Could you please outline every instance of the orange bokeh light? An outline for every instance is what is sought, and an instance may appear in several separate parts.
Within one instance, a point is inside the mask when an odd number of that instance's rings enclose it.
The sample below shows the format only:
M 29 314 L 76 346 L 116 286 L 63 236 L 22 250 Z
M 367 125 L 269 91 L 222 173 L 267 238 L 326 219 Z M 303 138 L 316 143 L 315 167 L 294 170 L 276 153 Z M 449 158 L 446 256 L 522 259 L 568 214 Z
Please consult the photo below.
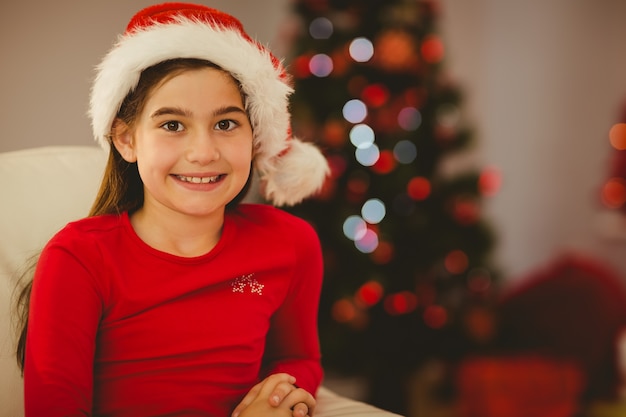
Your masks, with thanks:
M 440 62 L 444 56 L 444 45 L 442 41 L 438 36 L 434 35 L 427 35 L 424 39 L 421 45 L 421 51 L 424 61 L 432 64 Z
M 626 123 L 618 123 L 613 125 L 609 132 L 609 136 L 610 142 L 613 147 L 618 150 L 626 150 Z
M 619 208 L 623 206 L 626 202 L 626 181 L 621 178 L 610 178 L 604 185 L 602 188 L 601 195 L 602 200 L 605 205 L 610 208 Z
M 444 266 L 447 271 L 452 274 L 460 274 L 464 272 L 468 268 L 469 260 L 467 255 L 463 251 L 459 250 L 453 250 L 447 254 L 444 260 Z

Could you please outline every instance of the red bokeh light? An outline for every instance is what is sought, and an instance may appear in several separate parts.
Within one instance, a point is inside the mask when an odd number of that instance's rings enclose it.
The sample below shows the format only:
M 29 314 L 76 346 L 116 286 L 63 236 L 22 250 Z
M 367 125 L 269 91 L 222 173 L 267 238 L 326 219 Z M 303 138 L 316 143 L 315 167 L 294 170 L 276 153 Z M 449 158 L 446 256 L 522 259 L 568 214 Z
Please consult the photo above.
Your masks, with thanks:
M 356 298 L 357 302 L 366 306 L 370 307 L 378 303 L 381 299 L 383 295 L 384 291 L 382 286 L 379 282 L 371 280 L 364 284 L 357 290 L 356 294 Z
M 468 256 L 463 251 L 459 250 L 453 250 L 447 254 L 444 260 L 444 266 L 447 271 L 452 274 L 460 274 L 467 270 L 469 262 Z
M 418 201 L 426 199 L 430 195 L 431 191 L 431 185 L 429 180 L 424 177 L 413 177 L 409 182 L 407 186 L 407 192 L 410 198 Z
M 408 291 L 401 292 L 389 295 L 385 298 L 384 305 L 385 309 L 389 315 L 401 315 L 409 313 L 413 311 L 417 306 L 418 302 L 417 297 L 415 294 Z
M 442 307 L 437 305 L 433 305 L 426 308 L 423 315 L 424 322 L 430 327 L 436 329 L 443 327 L 447 323 L 448 317 L 447 311 Z

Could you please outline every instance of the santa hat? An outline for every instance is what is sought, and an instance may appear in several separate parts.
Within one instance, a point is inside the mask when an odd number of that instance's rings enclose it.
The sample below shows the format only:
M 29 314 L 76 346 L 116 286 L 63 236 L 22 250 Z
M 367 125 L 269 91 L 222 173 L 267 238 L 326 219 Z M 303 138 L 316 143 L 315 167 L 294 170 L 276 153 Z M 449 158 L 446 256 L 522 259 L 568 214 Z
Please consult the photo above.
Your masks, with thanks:
M 234 17 L 218 10 L 201 5 L 181 3 L 166 3 L 148 7 L 140 11 L 132 18 L 124 32 L 97 68 L 97 74 L 92 88 L 89 113 L 96 142 L 107 148 L 112 124 L 125 97 L 136 87 L 142 71 L 162 61 L 179 58 L 193 58 L 207 60 L 227 71 L 239 82 L 246 97 L 245 104 L 253 130 L 255 152 L 255 165 L 263 181 L 265 197 L 277 205 L 292 205 L 315 193 L 321 186 L 329 170 L 327 162 L 317 147 L 310 143 L 301 141 L 291 135 L 288 97 L 293 91 L 284 68 L 278 59 L 268 50 L 246 34 L 241 23 Z

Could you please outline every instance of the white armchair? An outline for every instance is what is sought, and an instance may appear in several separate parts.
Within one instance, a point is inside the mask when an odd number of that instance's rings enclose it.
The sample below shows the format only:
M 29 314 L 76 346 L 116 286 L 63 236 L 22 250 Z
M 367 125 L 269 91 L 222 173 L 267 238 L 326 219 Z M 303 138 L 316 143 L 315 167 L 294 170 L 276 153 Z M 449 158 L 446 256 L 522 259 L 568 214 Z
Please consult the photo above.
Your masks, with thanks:
M 23 417 L 23 397 L 22 382 L 14 355 L 15 335 L 11 314 L 13 306 L 12 297 L 16 283 L 17 272 L 29 257 L 37 253 L 54 233 L 69 221 L 86 215 L 97 191 L 107 155 L 98 147 L 59 146 L 37 148 L 0 153 L 0 186 L 2 202 L 0 206 L 0 417 Z M 340 396 L 323 387 L 318 392 L 318 403 L 316 417 L 356 416 L 391 417 L 395 415 L 363 403 Z

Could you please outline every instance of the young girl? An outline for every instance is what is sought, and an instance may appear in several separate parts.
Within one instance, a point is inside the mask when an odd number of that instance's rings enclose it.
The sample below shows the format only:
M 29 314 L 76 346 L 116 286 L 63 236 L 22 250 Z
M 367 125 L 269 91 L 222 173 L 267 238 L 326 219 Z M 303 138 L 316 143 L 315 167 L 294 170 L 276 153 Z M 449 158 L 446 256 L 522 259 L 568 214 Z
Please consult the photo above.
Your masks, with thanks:
M 201 5 L 169 3 L 149 7 L 137 13 L 99 67 L 91 94 L 90 114 L 96 140 L 111 151 L 100 190 L 89 217 L 69 224 L 51 239 L 40 256 L 31 287 L 28 320 L 20 351 L 24 374 L 26 416 L 235 416 L 244 417 L 313 415 L 314 397 L 322 376 L 316 320 L 322 273 L 321 252 L 317 235 L 306 222 L 268 205 L 239 204 L 250 184 L 252 165 L 258 171 L 266 197 L 278 205 L 296 203 L 318 190 L 328 170 L 325 159 L 314 146 L 289 137 L 288 95 L 292 92 L 283 68 L 273 55 L 249 37 L 234 17 Z

